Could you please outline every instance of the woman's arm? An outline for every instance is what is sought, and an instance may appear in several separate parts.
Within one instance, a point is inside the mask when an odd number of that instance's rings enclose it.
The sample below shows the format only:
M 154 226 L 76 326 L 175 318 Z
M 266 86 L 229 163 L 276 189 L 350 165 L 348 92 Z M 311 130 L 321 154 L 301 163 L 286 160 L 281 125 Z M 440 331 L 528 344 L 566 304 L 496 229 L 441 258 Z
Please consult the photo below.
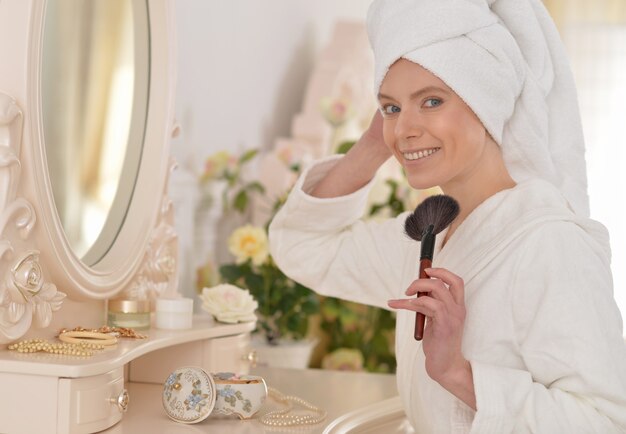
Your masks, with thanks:
M 367 203 L 369 189 L 365 187 L 370 182 L 379 166 L 389 157 L 390 153 L 382 142 L 374 140 L 373 134 L 381 129 L 380 119 L 377 113 L 370 128 L 346 156 L 326 158 L 305 171 L 296 184 L 285 204 L 273 219 L 269 229 L 270 251 L 277 264 L 286 275 L 321 294 L 386 308 L 386 300 L 401 291 L 403 267 L 411 260 L 410 252 L 415 250 L 416 243 L 404 235 L 403 230 L 405 215 L 379 222 L 362 220 Z

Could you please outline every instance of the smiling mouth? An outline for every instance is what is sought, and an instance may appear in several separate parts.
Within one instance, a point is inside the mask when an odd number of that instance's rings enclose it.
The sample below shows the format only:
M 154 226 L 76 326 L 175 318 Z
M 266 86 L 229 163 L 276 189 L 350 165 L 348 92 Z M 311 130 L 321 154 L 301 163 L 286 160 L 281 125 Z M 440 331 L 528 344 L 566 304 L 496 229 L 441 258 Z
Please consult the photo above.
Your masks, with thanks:
M 415 152 L 403 152 L 402 154 L 405 160 L 412 161 L 418 160 L 429 156 L 440 150 L 442 148 L 432 148 L 430 149 L 417 151 Z

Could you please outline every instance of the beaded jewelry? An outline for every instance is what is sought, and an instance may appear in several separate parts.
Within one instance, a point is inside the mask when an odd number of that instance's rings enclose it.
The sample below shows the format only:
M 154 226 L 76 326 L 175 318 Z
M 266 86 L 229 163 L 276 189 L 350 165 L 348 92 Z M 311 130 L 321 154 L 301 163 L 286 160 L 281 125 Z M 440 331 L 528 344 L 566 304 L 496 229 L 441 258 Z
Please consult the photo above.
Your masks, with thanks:
M 298 397 L 284 395 L 277 390 L 270 387 L 268 391 L 271 398 L 280 403 L 286 405 L 285 409 L 268 412 L 260 418 L 260 422 L 268 426 L 283 427 L 291 427 L 303 425 L 313 425 L 322 422 L 327 416 L 327 412 L 320 408 L 314 406 L 308 402 Z M 291 413 L 294 407 L 294 403 L 308 411 L 316 414 Z
M 8 349 L 22 353 L 46 352 L 47 353 L 72 356 L 87 357 L 92 356 L 96 350 L 103 350 L 105 346 L 95 343 L 57 343 L 51 342 L 41 339 L 28 339 L 8 346 Z

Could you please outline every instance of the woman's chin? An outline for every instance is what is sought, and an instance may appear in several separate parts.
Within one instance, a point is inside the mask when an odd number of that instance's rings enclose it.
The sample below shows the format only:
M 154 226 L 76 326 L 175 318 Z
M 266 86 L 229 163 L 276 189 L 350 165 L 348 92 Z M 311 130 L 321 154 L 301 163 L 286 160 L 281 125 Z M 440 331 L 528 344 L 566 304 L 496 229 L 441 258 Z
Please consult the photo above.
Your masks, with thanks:
M 411 187 L 417 190 L 424 190 L 439 186 L 438 182 L 431 178 L 427 178 L 422 176 L 415 176 L 407 175 L 407 181 Z

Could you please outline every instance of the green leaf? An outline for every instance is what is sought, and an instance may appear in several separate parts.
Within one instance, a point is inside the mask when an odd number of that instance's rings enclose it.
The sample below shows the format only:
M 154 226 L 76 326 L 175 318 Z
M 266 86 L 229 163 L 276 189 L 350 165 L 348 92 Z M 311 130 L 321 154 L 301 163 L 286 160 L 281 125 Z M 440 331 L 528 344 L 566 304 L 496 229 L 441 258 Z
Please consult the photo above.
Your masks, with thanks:
M 313 301 L 309 299 L 302 304 L 302 311 L 306 314 L 312 314 L 317 313 L 319 309 L 319 305 Z
M 248 273 L 250 274 L 246 274 L 244 280 L 248 288 L 257 299 L 263 291 L 264 287 L 264 282 L 263 277 L 252 273 Z
M 265 193 L 266 189 L 265 188 L 261 183 L 257 181 L 253 181 L 253 182 L 248 183 L 245 188 L 245 190 L 250 191 L 256 191 L 260 193 Z
M 397 191 L 397 189 L 399 185 L 397 181 L 393 179 L 388 179 L 385 181 L 387 185 L 389 185 L 391 189 L 392 195 L 395 195 Z
M 302 338 L 306 334 L 307 328 L 307 322 L 303 321 L 302 317 L 295 315 L 290 315 L 287 320 L 287 324 L 286 325 L 288 329 L 294 337 L 298 338 Z
M 351 328 L 355 326 L 358 320 L 358 315 L 357 317 L 356 313 L 351 310 L 347 309 L 343 309 L 340 313 L 339 318 L 341 322 L 344 327 L 347 326 Z
M 233 205 L 235 209 L 242 213 L 245 211 L 248 204 L 248 195 L 246 191 L 242 190 L 237 193 L 237 194 L 233 202 Z
M 239 265 L 231 264 L 229 265 L 224 265 L 219 268 L 219 272 L 223 279 L 231 283 L 244 276 L 244 269 Z
M 352 147 L 356 142 L 357 141 L 345 141 L 340 144 L 337 148 L 337 149 L 336 153 L 341 154 L 346 154 Z
M 333 322 L 339 315 L 339 310 L 338 306 L 334 303 L 330 303 L 325 301 L 321 307 L 321 311 L 323 316 L 326 321 Z
M 242 155 L 239 159 L 239 164 L 243 164 L 251 160 L 256 156 L 259 151 L 258 149 L 251 149 L 253 150 L 249 150 Z
M 283 291 L 280 289 L 273 287 L 270 292 L 270 304 L 274 306 L 279 304 L 281 299 L 283 295 Z
M 371 206 L 369 213 L 370 216 L 373 216 L 377 214 L 383 209 L 385 208 L 386 204 L 375 204 Z

